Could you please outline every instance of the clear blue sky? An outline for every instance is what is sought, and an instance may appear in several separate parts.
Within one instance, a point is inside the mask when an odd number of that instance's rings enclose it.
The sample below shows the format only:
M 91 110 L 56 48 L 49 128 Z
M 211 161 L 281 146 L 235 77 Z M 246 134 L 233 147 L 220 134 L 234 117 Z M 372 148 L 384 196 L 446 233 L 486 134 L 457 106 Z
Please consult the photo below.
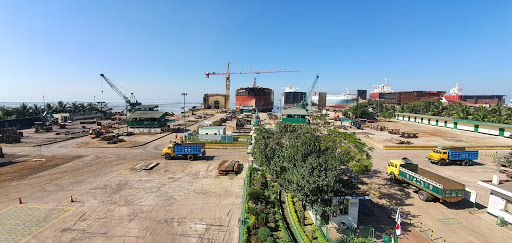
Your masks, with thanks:
M 508 103 L 512 96 L 512 1 L 310 1 L 10 1 L 0 1 L 0 102 L 39 102 L 44 94 L 47 101 L 88 101 L 99 100 L 103 88 L 105 101 L 121 101 L 119 97 L 107 86 L 98 74 L 102 73 L 136 95 L 140 101 L 167 101 L 181 99 L 181 92 L 189 93 L 187 99 L 200 101 L 204 93 L 224 93 L 224 76 L 205 78 L 204 71 L 225 71 L 228 60 L 238 65 L 233 66 L 234 71 L 274 68 L 296 68 L 301 72 L 232 76 L 232 97 L 236 88 L 252 85 L 253 78 L 257 77 L 259 86 L 274 88 L 276 94 L 290 83 L 304 91 L 308 90 L 316 74 L 320 75 L 318 89 L 333 94 L 360 89 L 371 89 L 371 85 L 380 83 L 387 77 L 394 90 L 442 90 L 448 92 L 458 81 L 466 94 L 505 94 Z

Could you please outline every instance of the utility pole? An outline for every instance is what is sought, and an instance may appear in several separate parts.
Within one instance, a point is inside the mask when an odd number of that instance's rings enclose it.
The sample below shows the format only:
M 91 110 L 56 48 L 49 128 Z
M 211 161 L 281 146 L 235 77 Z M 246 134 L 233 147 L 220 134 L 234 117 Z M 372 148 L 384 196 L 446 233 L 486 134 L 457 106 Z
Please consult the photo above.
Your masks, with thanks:
M 186 124 L 186 120 L 185 105 L 185 98 L 187 94 L 188 93 L 181 93 L 182 96 L 183 94 L 184 102 L 183 110 L 184 124 L 184 128 L 183 132 L 185 136 Z

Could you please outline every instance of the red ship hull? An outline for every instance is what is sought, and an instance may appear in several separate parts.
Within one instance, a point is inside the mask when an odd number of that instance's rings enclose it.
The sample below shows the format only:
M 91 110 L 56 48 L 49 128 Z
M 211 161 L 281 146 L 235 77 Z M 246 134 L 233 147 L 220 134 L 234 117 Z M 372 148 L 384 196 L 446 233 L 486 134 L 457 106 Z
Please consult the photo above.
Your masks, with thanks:
M 369 96 L 371 99 L 379 99 L 379 93 L 370 93 Z
M 246 88 L 241 88 L 237 90 L 236 100 L 235 101 L 235 105 L 237 109 L 241 108 L 243 106 L 251 106 L 257 109 L 258 112 L 272 112 L 274 104 L 273 95 L 273 90 L 267 88 L 255 87 L 248 87 Z

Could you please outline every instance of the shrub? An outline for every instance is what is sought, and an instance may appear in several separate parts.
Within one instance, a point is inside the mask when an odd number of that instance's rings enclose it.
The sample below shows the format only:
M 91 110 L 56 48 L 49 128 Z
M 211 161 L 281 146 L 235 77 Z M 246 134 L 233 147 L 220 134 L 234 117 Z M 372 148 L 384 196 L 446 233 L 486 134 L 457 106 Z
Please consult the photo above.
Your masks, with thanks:
M 265 227 L 266 228 L 262 228 L 258 230 L 258 234 L 259 238 L 263 240 L 264 241 L 265 241 L 271 236 L 271 232 L 270 229 L 269 229 Z
M 259 222 L 263 224 L 266 224 L 267 222 L 267 215 L 265 214 L 261 214 L 260 216 L 259 214 L 258 221 Z
M 300 225 L 298 218 L 296 214 L 292 199 L 291 194 L 288 194 L 288 198 L 287 196 L 288 201 L 288 205 L 289 205 L 292 218 L 293 221 L 299 232 L 300 237 L 302 238 L 305 243 L 311 243 L 311 242 L 305 233 L 303 229 Z
M 263 195 L 263 191 L 260 190 L 255 188 L 250 188 L 247 194 L 248 197 L 251 202 L 256 203 L 260 200 Z
M 265 242 L 266 243 L 274 243 L 274 238 L 272 237 L 268 237 Z
M 247 208 L 247 213 L 254 216 L 258 215 L 258 208 L 254 206 L 249 205 Z
M 357 238 L 359 239 L 355 240 L 355 243 L 369 243 L 372 242 L 368 239 L 364 238 Z

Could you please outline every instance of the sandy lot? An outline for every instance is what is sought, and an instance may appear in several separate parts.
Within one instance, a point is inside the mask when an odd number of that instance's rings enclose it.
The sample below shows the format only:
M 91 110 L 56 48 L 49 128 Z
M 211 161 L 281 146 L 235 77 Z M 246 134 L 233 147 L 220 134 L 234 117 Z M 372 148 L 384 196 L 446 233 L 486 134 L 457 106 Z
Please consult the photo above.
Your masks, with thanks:
M 400 129 L 401 132 L 405 131 L 418 133 L 418 138 L 402 138 L 398 135 L 394 135 L 390 134 L 386 131 L 378 131 L 370 129 L 369 126 L 365 126 L 363 130 L 357 131 L 367 133 L 366 136 L 361 136 L 363 139 L 371 141 L 375 145 L 383 147 L 398 144 L 394 143 L 398 140 L 407 140 L 413 143 L 410 147 L 417 146 L 429 146 L 434 147 L 439 146 L 472 147 L 494 149 L 512 148 L 512 139 L 489 135 L 465 131 L 450 129 L 452 128 L 437 127 L 432 125 L 420 124 L 409 122 L 393 120 L 388 121 L 373 123 L 373 125 L 380 125 L 385 126 L 389 129 Z M 401 145 L 406 147 L 409 145 Z

